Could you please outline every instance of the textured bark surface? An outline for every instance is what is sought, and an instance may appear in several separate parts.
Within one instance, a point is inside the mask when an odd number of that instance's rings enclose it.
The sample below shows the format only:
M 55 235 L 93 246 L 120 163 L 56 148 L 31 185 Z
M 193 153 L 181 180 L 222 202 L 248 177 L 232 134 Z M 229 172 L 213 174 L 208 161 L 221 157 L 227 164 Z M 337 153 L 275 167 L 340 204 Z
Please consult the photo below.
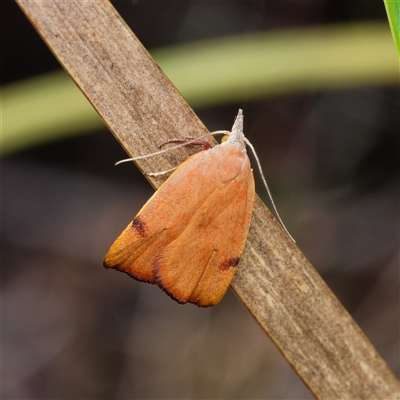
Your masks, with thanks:
M 296 246 L 287 236 L 262 202 L 257 197 L 247 244 L 232 285 L 237 294 L 316 397 L 322 399 L 399 399 L 399 382 L 350 316 Z M 208 133 L 205 127 L 152 59 L 109 2 L 105 1 L 63 2 L 17 0 L 20 6 L 54 54 L 92 104 L 116 138 L 130 155 L 137 156 L 157 151 L 157 146 L 173 137 L 196 137 Z M 143 172 L 155 172 L 173 167 L 190 153 L 191 149 L 181 148 L 160 157 L 153 157 L 136 162 Z M 154 187 L 160 186 L 165 177 L 150 178 Z

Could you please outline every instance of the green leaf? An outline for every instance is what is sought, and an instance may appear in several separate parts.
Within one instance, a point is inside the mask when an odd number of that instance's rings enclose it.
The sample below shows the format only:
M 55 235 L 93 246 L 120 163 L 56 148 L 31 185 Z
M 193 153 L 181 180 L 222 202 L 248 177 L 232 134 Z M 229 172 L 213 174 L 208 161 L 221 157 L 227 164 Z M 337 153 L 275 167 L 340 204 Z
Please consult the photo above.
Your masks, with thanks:
M 388 24 L 365 23 L 333 26 L 310 29 L 304 29 L 259 33 L 228 37 L 150 51 L 154 58 L 192 107 L 204 107 L 278 95 L 321 90 L 334 90 L 353 87 L 398 84 L 398 64 Z M 2 89 L 2 153 L 6 154 L 51 140 L 91 131 L 103 125 L 93 108 L 65 72 L 57 72 L 10 85 Z M 395 4 L 390 4 L 398 11 Z
M 384 0 L 384 2 L 392 34 L 397 49 L 397 53 L 400 59 L 400 39 L 399 35 L 400 21 L 400 0 Z

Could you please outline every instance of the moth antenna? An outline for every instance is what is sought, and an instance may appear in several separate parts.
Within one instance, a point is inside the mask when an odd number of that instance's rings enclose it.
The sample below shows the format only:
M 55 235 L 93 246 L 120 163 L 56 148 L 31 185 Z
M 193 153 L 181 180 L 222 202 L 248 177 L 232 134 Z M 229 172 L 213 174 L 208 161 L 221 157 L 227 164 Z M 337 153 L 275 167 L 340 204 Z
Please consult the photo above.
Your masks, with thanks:
M 211 135 L 223 133 L 231 133 L 228 131 L 215 131 L 217 132 L 208 133 L 199 137 L 193 139 L 184 143 L 173 146 L 166 149 L 160 150 L 156 152 L 145 155 L 133 157 L 131 158 L 123 159 L 115 163 L 115 165 L 118 165 L 123 163 L 137 160 L 147 158 L 153 156 L 159 155 L 170 151 L 175 149 L 189 145 L 199 140 Z
M 266 180 L 263 173 L 262 169 L 261 164 L 253 146 L 250 141 L 246 138 L 245 137 L 245 142 L 252 152 L 256 161 L 262 180 L 266 189 L 272 205 L 278 219 L 285 231 L 295 244 L 296 242 L 284 224 L 278 212 L 273 199 L 269 188 Z

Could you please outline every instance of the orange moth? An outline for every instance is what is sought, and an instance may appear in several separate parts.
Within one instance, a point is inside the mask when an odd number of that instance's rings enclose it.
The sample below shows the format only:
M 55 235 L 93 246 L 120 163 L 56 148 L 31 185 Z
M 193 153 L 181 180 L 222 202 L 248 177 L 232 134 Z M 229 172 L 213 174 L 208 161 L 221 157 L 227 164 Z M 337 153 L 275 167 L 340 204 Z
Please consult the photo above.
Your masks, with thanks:
M 249 159 L 246 153 L 242 111 L 240 110 L 227 140 L 213 148 L 196 153 L 181 164 L 148 201 L 112 245 L 104 260 L 104 266 L 124 272 L 138 280 L 159 285 L 166 293 L 179 303 L 193 303 L 199 306 L 212 306 L 219 302 L 227 290 L 234 275 L 247 238 L 255 195 L 254 179 Z

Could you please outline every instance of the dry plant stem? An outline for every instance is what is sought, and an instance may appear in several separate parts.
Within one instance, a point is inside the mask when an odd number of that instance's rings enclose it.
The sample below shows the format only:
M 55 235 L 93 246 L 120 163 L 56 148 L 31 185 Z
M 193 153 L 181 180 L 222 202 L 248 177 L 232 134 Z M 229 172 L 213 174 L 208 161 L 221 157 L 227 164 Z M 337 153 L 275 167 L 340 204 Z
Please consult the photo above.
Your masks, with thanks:
M 257 198 L 247 245 L 232 286 L 238 295 L 314 395 L 320 399 L 399 399 L 399 383 L 372 345 L 296 246 L 284 232 L 261 201 Z M 198 137 L 207 133 L 206 129 L 170 82 L 163 74 L 137 39 L 108 1 L 63 2 L 18 0 L 20 6 L 57 58 L 89 100 L 130 156 L 137 156 L 157 151 L 157 145 L 176 137 Z M 136 162 L 142 171 L 149 172 L 164 170 L 173 167 L 192 150 L 181 148 L 171 155 L 140 160 Z M 148 177 L 154 187 L 158 187 L 166 177 Z

